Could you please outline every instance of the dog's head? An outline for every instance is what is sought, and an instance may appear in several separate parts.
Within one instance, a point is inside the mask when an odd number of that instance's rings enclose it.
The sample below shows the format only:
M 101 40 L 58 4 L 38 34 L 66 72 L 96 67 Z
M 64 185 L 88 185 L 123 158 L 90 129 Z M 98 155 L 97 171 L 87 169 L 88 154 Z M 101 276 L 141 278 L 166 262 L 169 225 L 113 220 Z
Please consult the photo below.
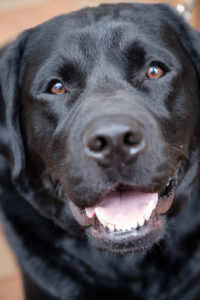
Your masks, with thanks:
M 97 247 L 117 253 L 124 253 L 143 250 L 149 248 L 163 236 L 166 216 L 177 213 L 182 206 L 198 175 L 199 145 L 199 104 L 200 35 L 182 20 L 172 9 L 164 5 L 116 4 L 89 8 L 67 15 L 60 16 L 46 23 L 25 32 L 1 54 L 0 65 L 0 150 L 10 162 L 13 178 L 27 199 L 43 214 L 52 219 L 62 227 L 71 232 L 83 234 L 86 232 L 89 239 Z

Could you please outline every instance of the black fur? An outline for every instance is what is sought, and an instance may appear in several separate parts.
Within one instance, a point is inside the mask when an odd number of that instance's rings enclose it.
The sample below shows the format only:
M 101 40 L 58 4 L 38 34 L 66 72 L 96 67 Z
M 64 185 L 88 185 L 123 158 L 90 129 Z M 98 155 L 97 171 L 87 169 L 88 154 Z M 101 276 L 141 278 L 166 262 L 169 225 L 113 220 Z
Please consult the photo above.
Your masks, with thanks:
M 181 17 L 166 5 L 118 4 L 114 5 L 102 5 L 97 8 L 88 8 L 66 15 L 60 16 L 46 23 L 23 33 L 12 43 L 0 51 L 0 215 L 7 237 L 15 252 L 22 271 L 27 300 L 107 299 L 170 300 L 179 299 L 200 300 L 200 239 L 199 130 L 200 113 L 199 92 L 200 70 L 200 34 L 183 21 Z M 181 161 L 182 167 L 181 178 L 177 186 L 172 206 L 165 219 L 165 225 L 158 236 L 159 244 L 154 243 L 153 237 L 142 242 L 141 249 L 150 249 L 143 252 L 117 256 L 113 254 L 113 244 L 97 240 L 91 235 L 90 229 L 80 226 L 74 218 L 69 207 L 69 199 L 79 207 L 93 206 L 108 189 L 112 189 L 121 182 L 152 193 L 165 187 L 166 181 Z M 123 113 L 143 122 L 148 146 L 147 151 L 130 164 L 126 162 L 124 167 L 114 160 L 111 166 L 101 166 L 85 157 L 82 148 L 82 137 L 88 124 L 113 113 Z M 149 80 L 145 77 L 148 64 L 152 62 L 163 65 L 166 73 L 161 79 Z M 50 87 L 55 79 L 63 80 L 67 88 L 67 93 L 59 95 L 50 94 Z M 97 250 L 94 246 L 105 249 L 105 251 Z M 123 245 L 125 253 L 128 245 Z

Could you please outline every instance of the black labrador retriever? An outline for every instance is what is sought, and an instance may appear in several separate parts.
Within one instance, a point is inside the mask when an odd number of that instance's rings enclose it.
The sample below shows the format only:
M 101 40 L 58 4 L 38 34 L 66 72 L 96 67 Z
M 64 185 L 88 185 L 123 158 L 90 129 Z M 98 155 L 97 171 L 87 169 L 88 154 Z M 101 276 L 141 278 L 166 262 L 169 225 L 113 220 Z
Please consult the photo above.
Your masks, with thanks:
M 1 49 L 0 62 L 0 191 L 1 219 L 10 243 L 14 249 L 23 275 L 26 299 L 30 300 L 121 299 L 153 300 L 200 299 L 200 201 L 199 197 L 200 103 L 199 87 L 200 77 L 200 34 L 189 26 L 176 12 L 166 5 L 130 4 L 116 4 L 84 9 L 67 15 L 61 15 L 46 23 L 24 32 L 13 43 Z

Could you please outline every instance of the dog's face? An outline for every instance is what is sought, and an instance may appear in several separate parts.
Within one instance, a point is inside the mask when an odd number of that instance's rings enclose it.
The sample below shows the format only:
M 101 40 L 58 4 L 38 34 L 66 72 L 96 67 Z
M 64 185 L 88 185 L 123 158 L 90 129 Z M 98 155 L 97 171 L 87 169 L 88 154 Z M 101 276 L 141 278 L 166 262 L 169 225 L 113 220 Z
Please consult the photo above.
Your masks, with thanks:
M 193 59 L 197 59 L 194 45 L 187 46 L 186 38 L 191 39 L 188 33 L 191 29 L 173 12 L 165 6 L 128 5 L 120 4 L 102 6 L 59 17 L 28 32 L 23 40 L 24 46 L 18 78 L 18 100 L 20 107 L 20 130 L 23 142 L 17 147 L 19 154 L 15 169 L 22 169 L 19 163 L 22 144 L 25 152 L 25 162 L 24 167 L 30 186 L 37 192 L 31 201 L 42 213 L 51 217 L 65 229 L 87 235 L 93 245 L 117 253 L 124 253 L 144 250 L 156 243 L 163 235 L 167 215 L 171 214 L 180 207 L 185 199 L 198 170 L 195 160 L 199 155 L 197 128 L 199 117 L 199 95 L 198 76 Z M 14 164 L 13 155 L 10 161 Z M 54 212 L 52 216 L 52 202 Z M 192 51 L 193 58 L 189 57 Z

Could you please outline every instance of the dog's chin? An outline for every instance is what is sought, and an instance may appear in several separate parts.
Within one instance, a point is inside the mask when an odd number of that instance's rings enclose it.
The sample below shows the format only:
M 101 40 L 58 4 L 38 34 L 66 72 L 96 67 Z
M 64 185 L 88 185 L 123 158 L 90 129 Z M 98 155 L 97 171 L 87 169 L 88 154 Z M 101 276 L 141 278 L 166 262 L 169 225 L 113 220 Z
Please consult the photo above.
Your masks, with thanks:
M 149 249 L 161 239 L 162 239 L 164 232 L 165 216 L 159 216 L 154 215 L 145 225 L 136 229 L 120 231 L 118 232 L 112 232 L 106 229 L 100 224 L 98 224 L 86 229 L 87 235 L 92 245 L 98 249 L 107 251 L 113 254 L 117 254 L 121 255 L 139 252 L 146 251 Z
M 126 254 L 136 252 L 144 251 L 149 249 L 163 237 L 164 232 L 166 215 L 172 204 L 175 192 L 175 187 L 177 183 L 177 177 L 170 177 L 164 190 L 157 193 L 151 193 L 135 190 L 134 187 L 126 186 L 118 186 L 106 193 L 99 202 L 92 207 L 79 208 L 70 200 L 70 206 L 73 214 L 77 222 L 82 226 L 84 226 L 88 237 L 92 245 L 99 249 L 106 250 L 112 253 L 119 254 Z

